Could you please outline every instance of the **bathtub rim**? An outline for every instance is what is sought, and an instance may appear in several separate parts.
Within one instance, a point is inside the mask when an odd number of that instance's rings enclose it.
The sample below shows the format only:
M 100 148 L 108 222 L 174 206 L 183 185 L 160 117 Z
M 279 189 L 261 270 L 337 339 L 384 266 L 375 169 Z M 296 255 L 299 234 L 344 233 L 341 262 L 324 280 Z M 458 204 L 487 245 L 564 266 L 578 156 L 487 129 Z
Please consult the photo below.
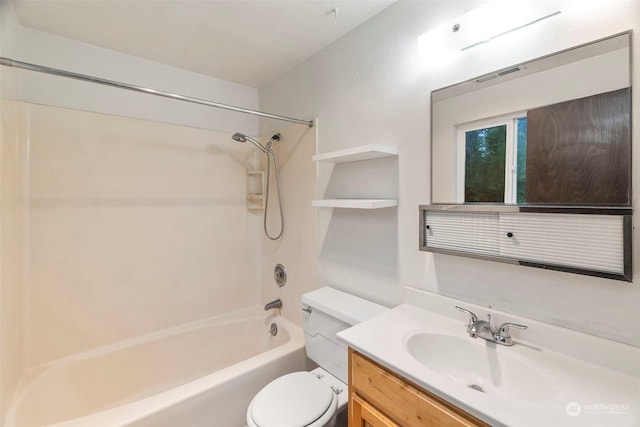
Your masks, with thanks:
M 28 367 L 24 373 L 28 375 L 38 374 L 42 371 L 47 370 L 53 367 L 63 366 L 111 352 L 123 349 L 173 335 L 205 328 L 215 324 L 220 324 L 231 323 L 241 319 L 256 317 L 270 317 L 257 306 L 244 308 L 226 313 L 188 322 L 153 332 L 144 334 L 131 338 L 58 358 Z M 275 314 L 272 314 L 273 317 L 279 317 Z
M 6 427 L 17 427 L 16 420 L 17 410 L 23 398 L 37 382 L 38 378 L 50 370 L 64 367 L 70 364 L 158 339 L 211 326 L 258 318 L 263 319 L 265 327 L 274 322 L 289 334 L 289 340 L 283 344 L 204 376 L 164 391 L 131 402 L 78 417 L 50 424 L 42 427 L 85 427 L 89 425 L 96 427 L 115 427 L 124 426 L 187 400 L 216 386 L 232 381 L 248 371 L 259 368 L 296 351 L 305 349 L 303 328 L 276 313 L 267 314 L 258 308 L 249 308 L 218 316 L 192 322 L 81 353 L 29 368 L 22 374 L 19 386 L 13 397 L 5 419 Z

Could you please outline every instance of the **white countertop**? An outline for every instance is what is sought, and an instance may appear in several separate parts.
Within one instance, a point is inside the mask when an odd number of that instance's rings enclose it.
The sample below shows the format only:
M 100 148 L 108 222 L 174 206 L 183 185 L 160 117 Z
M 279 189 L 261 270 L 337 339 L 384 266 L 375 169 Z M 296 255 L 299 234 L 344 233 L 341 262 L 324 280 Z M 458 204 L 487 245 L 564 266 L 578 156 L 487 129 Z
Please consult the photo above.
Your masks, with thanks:
M 526 426 L 545 427 L 563 426 L 625 427 L 640 426 L 640 348 L 616 342 L 478 306 L 442 296 L 408 288 L 408 301 L 412 301 L 339 333 L 338 337 L 351 347 L 473 415 L 495 426 Z M 531 374 L 522 378 L 501 378 L 496 389 L 489 389 L 484 393 L 474 390 L 423 364 L 411 355 L 407 348 L 407 342 L 412 335 L 426 333 L 457 337 L 470 342 L 456 341 L 466 345 L 481 346 L 499 357 L 497 364 L 503 363 L 501 357 L 513 358 Z M 528 325 L 528 330 L 512 330 L 514 346 L 501 346 L 478 338 L 474 340 L 465 332 L 468 316 L 455 310 L 456 305 L 469 309 L 481 319 L 486 319 L 486 313 L 492 313 L 494 326 L 508 321 Z M 464 358 L 465 354 L 451 354 L 451 359 Z

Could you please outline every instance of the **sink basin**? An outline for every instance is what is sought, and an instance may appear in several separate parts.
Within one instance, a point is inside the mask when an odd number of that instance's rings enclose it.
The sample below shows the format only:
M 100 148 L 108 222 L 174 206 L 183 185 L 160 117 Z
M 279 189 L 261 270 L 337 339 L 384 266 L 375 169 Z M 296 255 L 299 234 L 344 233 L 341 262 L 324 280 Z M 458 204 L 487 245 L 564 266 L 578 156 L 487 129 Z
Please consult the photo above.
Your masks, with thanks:
M 416 360 L 430 370 L 462 386 L 484 393 L 498 395 L 510 399 L 531 401 L 549 399 L 553 394 L 550 385 L 541 369 L 525 357 L 519 355 L 514 347 L 503 346 L 480 339 L 432 333 L 419 333 L 410 336 L 406 343 L 406 347 L 410 355 Z
M 407 288 L 407 299 L 421 305 L 404 304 L 337 334 L 350 347 L 490 425 L 527 427 L 560 426 L 600 427 L 604 426 L 640 427 L 640 347 L 623 344 L 495 310 L 491 313 L 502 323 L 508 322 L 528 325 L 528 331 L 514 333 L 514 346 L 504 346 L 479 338 L 473 339 L 465 332 L 464 319 L 454 308 L 460 301 L 447 297 Z M 469 304 L 464 307 L 485 317 L 486 308 Z

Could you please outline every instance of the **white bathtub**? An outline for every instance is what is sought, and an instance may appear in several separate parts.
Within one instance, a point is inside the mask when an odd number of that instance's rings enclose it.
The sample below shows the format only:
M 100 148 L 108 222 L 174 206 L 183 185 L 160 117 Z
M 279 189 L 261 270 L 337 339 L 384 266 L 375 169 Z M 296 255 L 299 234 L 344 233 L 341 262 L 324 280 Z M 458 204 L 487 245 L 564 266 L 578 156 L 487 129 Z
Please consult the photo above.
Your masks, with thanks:
M 225 427 L 243 426 L 246 408 L 254 394 L 269 381 L 285 373 L 306 369 L 303 334 L 301 329 L 284 319 L 253 310 L 182 327 L 62 360 L 34 369 L 27 373 L 9 410 L 6 427 L 50 426 L 54 427 L 177 426 L 194 427 L 198 426 Z M 268 332 L 271 322 L 278 324 L 278 334 L 274 337 Z

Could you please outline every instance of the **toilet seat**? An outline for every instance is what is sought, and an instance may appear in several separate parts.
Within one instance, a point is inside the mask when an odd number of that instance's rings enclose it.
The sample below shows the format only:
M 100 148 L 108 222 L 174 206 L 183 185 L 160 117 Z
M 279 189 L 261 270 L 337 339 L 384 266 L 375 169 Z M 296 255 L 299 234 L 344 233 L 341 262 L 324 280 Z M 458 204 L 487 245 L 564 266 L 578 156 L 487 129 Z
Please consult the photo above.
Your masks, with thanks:
M 337 395 L 332 389 L 310 372 L 295 372 L 276 379 L 263 388 L 252 400 L 247 411 L 247 423 L 249 427 L 280 427 L 284 426 L 299 427 L 319 427 L 325 425 L 335 414 L 338 403 Z

